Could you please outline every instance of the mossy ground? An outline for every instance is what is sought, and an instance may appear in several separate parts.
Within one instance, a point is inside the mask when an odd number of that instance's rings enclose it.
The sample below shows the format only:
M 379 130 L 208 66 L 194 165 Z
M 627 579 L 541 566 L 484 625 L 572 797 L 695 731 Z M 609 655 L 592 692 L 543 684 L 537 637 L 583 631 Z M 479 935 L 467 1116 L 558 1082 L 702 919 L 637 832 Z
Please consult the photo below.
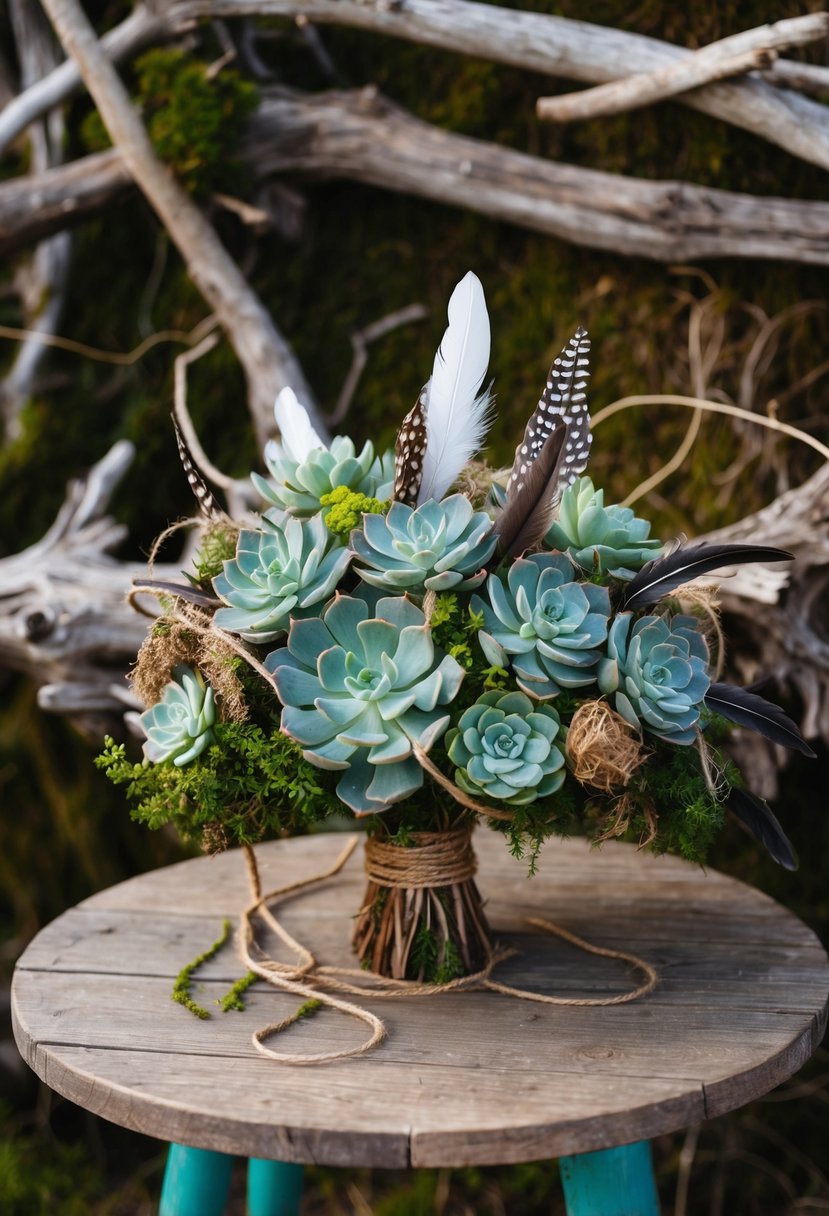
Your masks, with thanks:
M 232 216 L 215 215 L 222 236 L 294 346 L 325 409 L 332 408 L 351 361 L 350 332 L 416 300 L 428 307 L 428 320 L 397 330 L 374 345 L 344 430 L 388 443 L 430 371 L 452 285 L 471 267 L 483 279 L 492 321 L 494 379 L 499 408 L 489 455 L 507 461 L 543 382 L 549 361 L 579 322 L 594 339 L 593 409 L 629 393 L 691 392 L 688 317 L 704 300 L 703 339 L 714 341 L 719 322 L 725 331 L 707 391 L 739 398 L 740 376 L 763 314 L 772 317 L 804 300 L 826 301 L 826 269 L 734 259 L 682 269 L 581 249 L 457 210 L 347 183 L 300 185 L 306 201 L 304 231 L 296 243 L 273 234 L 256 245 Z M 673 178 L 759 194 L 822 199 L 826 185 L 821 171 L 734 129 L 674 104 L 556 131 L 533 118 L 535 97 L 571 85 L 362 33 L 323 27 L 320 35 L 349 87 L 372 83 L 423 118 L 460 132 L 572 163 L 656 179 Z M 0 852 L 0 929 L 6 973 L 20 945 L 46 920 L 94 889 L 182 855 L 179 843 L 130 823 L 120 796 L 92 767 L 92 751 L 67 727 L 37 713 L 32 689 L 14 679 L 5 684 L 0 726 L 0 769 L 7 823 Z M 42 535 L 60 505 L 66 480 L 100 458 L 120 435 L 134 440 L 139 454 L 112 507 L 130 529 L 132 556 L 144 551 L 167 521 L 192 509 L 169 424 L 173 343 L 124 370 L 61 352 L 50 355 L 42 389 L 26 409 L 22 437 L 0 452 L 0 553 L 16 552 Z M 15 1216 L 150 1212 L 163 1164 L 158 1146 L 95 1121 L 58 1102 L 50 1118 L 35 1103 L 34 1084 L 0 1076 L 13 1104 L 0 1163 L 0 1191 Z M 829 1185 L 820 1171 L 828 1131 L 824 1053 L 803 1075 L 803 1088 L 704 1126 L 691 1184 L 688 1212 L 758 1216 L 829 1203 Z M 145 203 L 137 199 L 76 231 L 71 286 L 61 332 L 98 348 L 126 352 L 159 328 L 188 331 L 209 312 Z M 528 1216 L 562 1210 L 555 1165 L 400 1176 L 350 1171 L 311 1171 L 306 1212 L 409 1216 L 471 1212 Z M 747 452 L 744 432 L 710 418 L 686 466 L 639 505 L 663 534 L 701 531 L 747 513 L 818 466 L 815 454 L 774 440 L 725 485 L 720 474 Z M 778 870 L 733 825 L 717 840 L 711 863 L 762 887 L 827 935 L 829 828 L 813 797 L 828 764 L 826 753 L 812 767 L 795 757 L 777 813 L 803 857 L 796 877 Z M 228 472 L 243 475 L 257 460 L 239 368 L 226 342 L 189 370 L 189 404 L 211 459 Z M 783 325 L 774 358 L 758 377 L 750 404 L 761 410 L 777 399 L 780 417 L 827 437 L 825 378 L 791 394 L 791 387 L 825 358 L 829 325 L 825 303 Z M 694 46 L 767 21 L 802 14 L 803 3 L 710 2 L 683 8 L 650 0 L 625 8 L 606 0 L 591 6 L 589 19 Z M 597 430 L 591 471 L 610 501 L 621 497 L 673 454 L 689 422 L 684 410 L 626 411 Z M 329 87 L 296 30 L 275 21 L 280 38 L 267 50 L 279 79 L 307 90 Z M 672 1203 L 682 1136 L 657 1141 L 657 1161 L 665 1202 Z M 102 29 L 125 17 L 131 5 L 99 1 L 85 6 Z M 69 152 L 81 152 L 79 129 L 90 105 L 80 97 L 70 111 Z M 583 5 L 523 0 L 520 6 L 585 19 Z M 22 321 L 12 297 L 0 294 L 0 322 L 17 326 Z M 11 46 L 6 20 L 0 16 L 0 40 Z M 12 157 L 0 167 L 6 177 L 18 168 Z M 219 55 L 207 36 L 204 58 Z

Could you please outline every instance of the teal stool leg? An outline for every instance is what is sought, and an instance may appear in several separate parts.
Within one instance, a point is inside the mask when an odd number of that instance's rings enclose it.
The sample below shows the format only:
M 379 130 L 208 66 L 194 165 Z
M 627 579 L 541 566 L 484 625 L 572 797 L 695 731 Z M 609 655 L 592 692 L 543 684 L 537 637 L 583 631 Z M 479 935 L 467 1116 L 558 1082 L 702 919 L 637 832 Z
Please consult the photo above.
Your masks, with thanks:
M 158 1216 L 221 1216 L 226 1204 L 234 1162 L 233 1157 L 223 1153 L 171 1144 L 163 1182 Z
M 269 1160 L 251 1158 L 248 1163 L 247 1216 L 299 1216 L 303 1186 L 304 1166 Z
M 654 1176 L 650 1142 L 642 1141 L 633 1144 L 610 1149 L 561 1158 L 559 1162 L 567 1212 L 568 1216 L 661 1216 Z

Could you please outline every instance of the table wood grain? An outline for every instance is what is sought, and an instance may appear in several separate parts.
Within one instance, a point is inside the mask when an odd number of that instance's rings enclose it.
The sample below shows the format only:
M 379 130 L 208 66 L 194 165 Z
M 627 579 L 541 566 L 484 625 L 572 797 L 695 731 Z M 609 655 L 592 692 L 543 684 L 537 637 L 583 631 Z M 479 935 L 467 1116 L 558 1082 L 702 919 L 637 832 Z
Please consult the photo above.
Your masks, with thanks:
M 107 1119 L 147 1134 L 197 1147 L 293 1162 L 392 1167 L 510 1163 L 599 1149 L 668 1132 L 743 1105 L 794 1074 L 819 1044 L 826 1025 L 829 961 L 814 934 L 789 912 L 752 887 L 670 857 L 656 858 L 616 842 L 593 850 L 580 840 L 548 843 L 535 878 L 507 853 L 503 840 L 485 829 L 476 833 L 480 885 L 499 940 L 521 951 L 497 970 L 504 982 L 559 995 L 613 995 L 639 982 L 623 963 L 591 956 L 525 926 L 526 916 L 547 918 L 599 945 L 633 951 L 659 969 L 660 985 L 644 1000 L 610 1007 L 555 1007 L 482 992 L 387 1000 L 367 996 L 364 1003 L 386 1021 L 390 1038 L 372 1054 L 312 1068 L 278 1064 L 258 1056 L 251 1045 L 252 1030 L 290 1014 L 297 999 L 255 984 L 245 1013 L 222 1013 L 212 1004 L 242 972 L 230 945 L 198 972 L 195 999 L 216 1013 L 203 1022 L 170 1000 L 171 982 L 183 965 L 214 941 L 226 916 L 235 921 L 247 895 L 245 867 L 239 852 L 192 860 L 133 879 L 87 899 L 41 931 L 18 962 L 13 989 L 13 1019 L 20 1052 L 48 1086 Z M 364 883 L 359 851 L 338 877 L 281 905 L 282 922 L 325 963 L 352 965 L 348 936 Z M 328 834 L 258 847 L 265 890 L 327 868 L 342 848 L 343 836 Z M 279 1040 L 279 1050 L 322 1051 L 362 1042 L 363 1024 L 326 1010 L 300 1022 Z

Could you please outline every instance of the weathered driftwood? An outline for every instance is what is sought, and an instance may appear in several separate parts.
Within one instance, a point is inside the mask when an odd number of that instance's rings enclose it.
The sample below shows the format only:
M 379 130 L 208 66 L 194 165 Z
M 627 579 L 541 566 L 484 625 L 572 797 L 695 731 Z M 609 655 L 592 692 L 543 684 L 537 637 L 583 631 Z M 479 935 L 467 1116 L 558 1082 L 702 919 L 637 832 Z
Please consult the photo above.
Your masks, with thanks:
M 370 89 L 308 96 L 284 90 L 269 90 L 254 116 L 242 154 L 259 177 L 290 173 L 316 177 L 343 177 L 463 207 L 581 245 L 668 261 L 724 256 L 774 259 L 829 265 L 829 207 L 827 203 L 759 197 L 694 186 L 676 181 L 653 182 L 566 165 L 440 130 L 418 120 Z M 129 191 L 129 178 L 117 151 L 95 155 L 30 179 L 17 179 L 0 185 L 0 254 L 102 210 Z
M 799 487 L 780 496 L 764 509 L 702 538 L 713 543 L 747 541 L 781 547 L 795 554 L 784 591 L 770 598 L 761 587 L 754 594 L 750 585 L 738 578 L 722 582 L 720 597 L 727 619 L 726 635 L 730 638 L 729 663 L 739 681 L 748 684 L 768 677 L 774 690 L 793 692 L 803 704 L 802 728 L 807 737 L 829 740 L 829 483 L 829 463 Z M 776 794 L 779 767 L 791 756 L 752 732 L 739 732 L 734 745 L 745 768 L 752 772 L 753 790 L 770 798 Z M 762 612 L 757 612 L 757 599 L 764 598 Z
M 156 155 L 145 128 L 112 64 L 107 58 L 92 27 L 77 0 L 41 0 L 68 55 L 74 59 L 126 167 L 159 216 L 184 259 L 193 282 L 215 311 L 233 346 L 246 375 L 249 407 L 257 433 L 263 444 L 273 429 L 272 408 L 275 395 L 288 385 L 296 390 L 312 414 L 316 415 L 315 401 L 302 369 L 289 346 L 201 210 Z

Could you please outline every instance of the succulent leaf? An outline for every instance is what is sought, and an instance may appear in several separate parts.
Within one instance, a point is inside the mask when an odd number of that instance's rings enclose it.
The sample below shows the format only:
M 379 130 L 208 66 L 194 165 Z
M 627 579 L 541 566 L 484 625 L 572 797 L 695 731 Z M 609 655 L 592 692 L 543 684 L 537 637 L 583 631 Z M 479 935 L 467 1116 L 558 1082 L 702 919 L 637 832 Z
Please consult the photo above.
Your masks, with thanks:
M 295 459 L 287 449 L 271 444 L 266 448 L 265 459 L 272 478 L 267 479 L 256 473 L 251 474 L 255 487 L 266 501 L 294 516 L 307 518 L 321 511 L 321 499 L 341 486 L 371 498 L 383 500 L 391 497 L 394 475 L 394 453 L 390 450 L 377 457 L 372 443 L 367 441 L 358 455 L 353 440 L 344 436 L 335 436 L 329 448 L 323 447 L 310 448 L 301 459 Z
M 179 664 L 173 670 L 173 680 L 165 686 L 161 701 L 140 715 L 140 723 L 147 737 L 143 747 L 146 759 L 154 763 L 162 763 L 171 759 L 178 768 L 185 765 L 202 753 L 215 740 L 212 728 L 216 720 L 216 713 L 213 689 L 204 679 L 200 672 Z
M 558 713 L 551 706 L 534 704 L 524 693 L 492 691 L 484 694 L 461 716 L 458 725 L 447 734 L 449 758 L 456 767 L 455 782 L 472 796 L 484 795 L 509 805 L 522 805 L 550 795 L 560 789 L 565 777 L 565 757 L 562 748 L 563 732 Z
M 291 616 L 301 616 L 333 594 L 351 559 L 351 553 L 339 546 L 326 527 L 320 514 L 307 521 L 287 517 L 281 527 L 271 522 L 269 532 L 243 530 L 239 536 L 235 558 L 224 562 L 223 571 L 213 579 L 213 589 L 226 606 L 216 612 L 214 619 L 218 626 L 255 643 L 270 641 L 286 630 Z
M 387 515 L 364 515 L 362 530 L 352 533 L 351 542 L 359 563 L 355 568 L 361 579 L 373 586 L 390 590 L 437 591 L 466 589 L 478 586 L 485 577 L 484 566 L 494 552 L 496 539 L 492 532 L 492 521 L 486 513 L 474 511 L 465 495 L 455 494 L 439 503 L 431 499 L 415 509 L 400 502 L 393 503 Z
M 561 554 L 538 553 L 515 561 L 505 576 L 490 575 L 486 587 L 487 601 L 477 595 L 472 598 L 472 609 L 483 613 L 485 627 L 478 636 L 487 659 L 502 668 L 509 662 L 515 672 L 519 687 L 531 697 L 542 700 L 555 696 L 564 689 L 585 687 L 595 682 L 597 668 L 607 634 L 610 605 L 607 589 L 593 584 L 573 581 L 574 569 L 569 559 Z
M 548 548 L 566 552 L 576 565 L 589 574 L 610 575 L 627 581 L 647 562 L 653 559 L 663 547 L 657 538 L 650 538 L 650 522 L 635 516 L 632 509 L 615 504 L 604 507 L 604 490 L 596 490 L 590 477 L 581 477 L 563 492 L 557 519 L 545 535 L 544 544 Z
M 607 657 L 600 661 L 598 675 L 599 687 L 609 698 L 616 711 L 633 727 L 670 742 L 687 745 L 693 743 L 701 705 L 709 688 L 708 649 L 695 617 L 675 616 L 669 620 L 654 616 L 644 616 L 635 621 L 632 613 L 621 613 L 614 618 L 608 634 Z
M 379 812 L 414 793 L 423 783 L 422 769 L 412 754 L 415 743 L 427 751 L 449 725 L 449 716 L 439 708 L 448 705 L 458 692 L 464 671 L 455 660 L 436 651 L 423 613 L 404 596 L 380 599 L 373 616 L 364 600 L 338 595 L 317 619 L 293 620 L 285 647 L 271 653 L 266 661 L 283 705 L 281 729 L 302 744 L 304 756 L 314 765 L 343 772 L 336 790 L 341 800 L 359 815 Z

